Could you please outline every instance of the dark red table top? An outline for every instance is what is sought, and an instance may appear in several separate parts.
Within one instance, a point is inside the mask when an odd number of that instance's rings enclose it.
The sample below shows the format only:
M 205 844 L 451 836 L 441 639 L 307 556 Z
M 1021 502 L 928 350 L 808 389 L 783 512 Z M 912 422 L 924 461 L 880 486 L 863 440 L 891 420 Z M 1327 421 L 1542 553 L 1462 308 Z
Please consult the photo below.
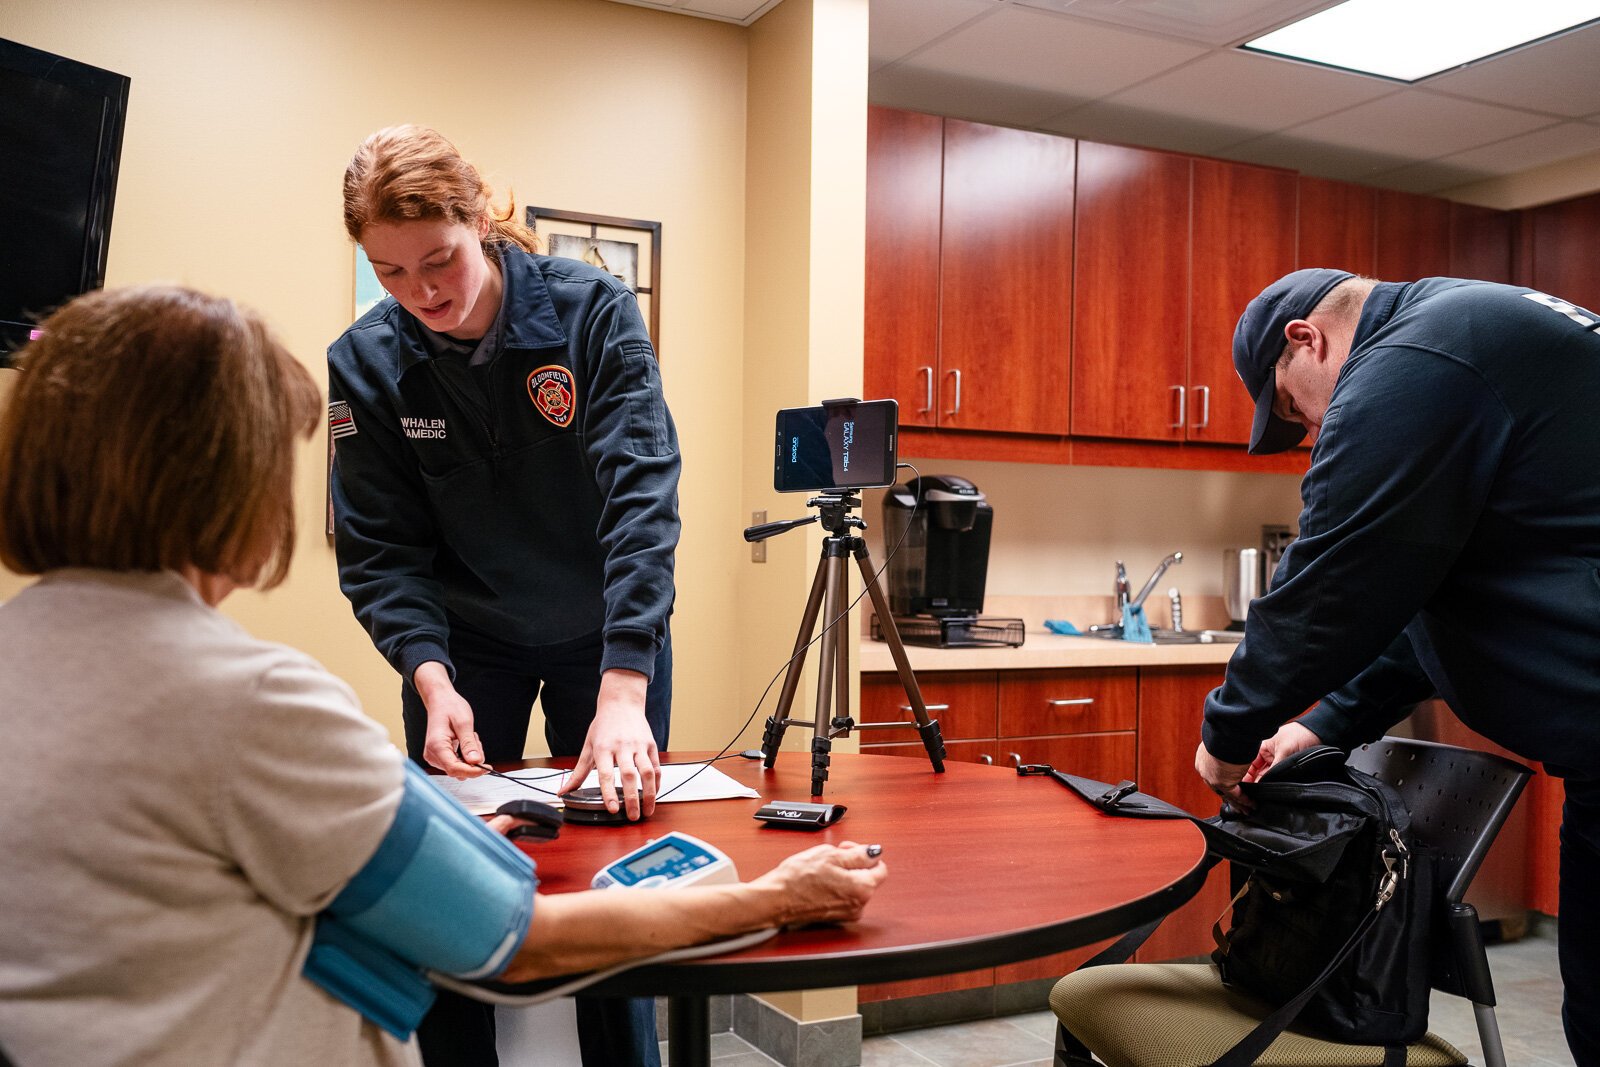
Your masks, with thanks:
M 626 995 L 722 994 L 878 983 L 992 966 L 1059 952 L 1117 935 L 1178 906 L 1199 890 L 1204 846 L 1200 831 L 1187 821 L 1114 818 L 1100 814 L 1049 777 L 1020 777 L 1010 768 L 953 762 L 936 775 L 925 758 L 834 753 L 823 802 L 843 804 L 849 811 L 833 826 L 812 833 L 769 828 L 751 817 L 766 800 L 810 801 L 810 753 L 784 750 L 772 771 L 746 759 L 722 759 L 716 768 L 757 790 L 763 798 L 660 804 L 650 819 L 626 826 L 567 825 L 557 840 L 524 846 L 537 863 L 542 893 L 584 890 L 599 867 L 671 829 L 709 841 L 729 855 L 746 880 L 774 866 L 786 855 L 819 842 L 881 843 L 890 873 L 858 923 L 791 930 L 750 949 L 707 959 L 636 968 L 592 987 L 589 992 Z M 529 760 L 526 765 L 570 765 L 571 760 Z M 674 754 L 662 762 L 685 762 L 699 754 Z

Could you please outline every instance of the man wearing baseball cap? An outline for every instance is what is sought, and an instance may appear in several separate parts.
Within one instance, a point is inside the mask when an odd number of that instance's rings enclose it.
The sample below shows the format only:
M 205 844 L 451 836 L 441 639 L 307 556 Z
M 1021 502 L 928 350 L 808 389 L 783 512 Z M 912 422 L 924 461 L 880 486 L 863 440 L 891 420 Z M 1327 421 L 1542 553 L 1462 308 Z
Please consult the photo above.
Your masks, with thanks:
M 1387 284 L 1322 267 L 1297 271 L 1271 284 L 1244 309 L 1233 340 L 1234 366 L 1256 405 L 1249 452 L 1280 453 L 1312 435 L 1311 465 L 1303 481 L 1299 536 L 1284 556 L 1267 593 L 1251 604 L 1244 639 L 1229 664 L 1225 682 L 1207 697 L 1196 771 L 1221 795 L 1243 805 L 1238 783 L 1254 779 L 1276 760 L 1318 742 L 1349 748 L 1379 737 L 1423 699 L 1441 695 L 1465 724 L 1567 781 L 1561 843 L 1560 951 L 1568 1042 L 1579 1067 L 1600 1066 L 1600 956 L 1589 948 L 1600 939 L 1600 315 L 1527 288 L 1446 278 Z

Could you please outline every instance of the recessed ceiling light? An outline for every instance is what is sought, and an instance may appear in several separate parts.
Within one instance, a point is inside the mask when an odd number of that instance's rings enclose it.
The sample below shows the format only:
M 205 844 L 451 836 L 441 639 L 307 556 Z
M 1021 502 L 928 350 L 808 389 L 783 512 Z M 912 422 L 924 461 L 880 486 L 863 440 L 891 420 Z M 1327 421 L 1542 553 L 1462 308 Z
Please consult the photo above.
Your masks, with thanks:
M 1241 47 L 1410 83 L 1600 18 L 1600 0 L 1409 0 L 1347 0 L 1247 43 Z

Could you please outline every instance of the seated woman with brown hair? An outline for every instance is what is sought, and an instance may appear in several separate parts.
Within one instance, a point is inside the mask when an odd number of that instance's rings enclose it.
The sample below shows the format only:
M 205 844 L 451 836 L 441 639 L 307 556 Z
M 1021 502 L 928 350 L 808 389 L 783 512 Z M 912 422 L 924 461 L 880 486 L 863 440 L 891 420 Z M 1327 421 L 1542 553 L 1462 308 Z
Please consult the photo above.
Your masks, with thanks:
M 428 785 L 360 709 L 350 689 L 299 651 L 253 638 L 215 607 L 235 587 L 272 588 L 284 579 L 295 542 L 293 454 L 318 425 L 323 400 L 308 374 L 255 316 L 229 302 L 180 288 L 145 287 L 87 294 L 55 313 L 19 357 L 20 370 L 0 419 L 0 563 L 41 579 L 0 607 L 0 745 L 9 761 L 0 783 L 0 1045 L 18 1064 L 151 1064 L 416 1063 L 404 1026 L 376 1024 L 314 980 L 319 913 L 362 933 L 360 910 L 376 901 L 390 910 L 382 937 L 419 937 L 391 951 L 420 970 L 515 981 L 605 966 L 649 953 L 773 925 L 855 919 L 886 871 L 860 847 L 810 848 L 751 882 L 650 894 L 591 892 L 535 897 L 531 862 Z M 390 884 L 367 885 L 374 863 L 398 886 L 413 872 L 395 858 L 428 853 L 427 834 L 451 839 L 456 857 L 493 854 L 499 866 L 475 881 L 436 861 L 430 884 L 466 904 L 396 911 Z M 509 915 L 483 951 L 481 914 Z M 473 898 L 483 885 L 499 886 L 497 901 Z M 394 843 L 403 823 L 414 831 L 404 848 Z

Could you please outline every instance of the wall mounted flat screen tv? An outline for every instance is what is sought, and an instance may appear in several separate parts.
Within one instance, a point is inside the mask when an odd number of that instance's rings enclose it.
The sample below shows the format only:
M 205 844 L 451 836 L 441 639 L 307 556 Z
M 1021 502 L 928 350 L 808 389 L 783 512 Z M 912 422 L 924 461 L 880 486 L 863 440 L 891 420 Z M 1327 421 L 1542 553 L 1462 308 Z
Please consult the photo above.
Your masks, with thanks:
M 10 352 L 26 341 L 34 322 L 70 298 L 103 285 L 130 78 L 0 38 L 0 366 L 4 366 Z

